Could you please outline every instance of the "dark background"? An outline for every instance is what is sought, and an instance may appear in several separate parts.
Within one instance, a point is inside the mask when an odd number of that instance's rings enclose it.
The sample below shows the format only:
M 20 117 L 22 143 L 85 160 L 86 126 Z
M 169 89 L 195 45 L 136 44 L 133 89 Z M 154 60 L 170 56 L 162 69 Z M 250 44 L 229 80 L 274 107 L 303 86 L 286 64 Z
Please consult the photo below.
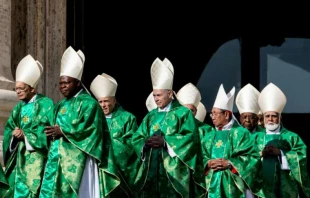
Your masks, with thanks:
M 242 8 L 233 12 L 226 12 L 220 9 L 210 12 L 213 8 L 208 8 L 203 12 L 199 12 L 200 17 L 183 10 L 175 12 L 163 5 L 159 10 L 147 8 L 130 8 L 121 10 L 116 7 L 102 6 L 91 1 L 77 0 L 68 0 L 67 43 L 77 50 L 81 49 L 85 54 L 86 59 L 83 76 L 83 81 L 88 89 L 90 84 L 98 74 L 106 73 L 114 77 L 118 83 L 116 98 L 124 108 L 136 115 L 139 124 L 147 112 L 145 104 L 146 98 L 152 90 L 150 71 L 151 64 L 157 56 L 162 59 L 166 57 L 171 61 L 175 69 L 174 84 L 173 88 L 176 92 L 187 82 L 197 83 L 201 74 L 209 60 L 216 51 L 223 43 L 236 38 L 241 39 L 242 50 L 240 52 L 242 56 L 242 86 L 250 83 L 259 89 L 259 47 L 270 45 L 279 46 L 289 37 L 302 38 L 309 38 L 310 34 L 308 27 L 307 17 L 294 14 L 284 11 L 280 13 L 278 9 L 262 10 L 256 15 L 245 15 Z M 310 119 L 310 114 L 283 114 L 283 123 L 286 128 L 299 134 L 306 144 L 310 144 L 307 124 Z M 212 125 L 211 119 L 207 115 L 205 122 Z M 220 78 L 222 70 L 213 78 Z

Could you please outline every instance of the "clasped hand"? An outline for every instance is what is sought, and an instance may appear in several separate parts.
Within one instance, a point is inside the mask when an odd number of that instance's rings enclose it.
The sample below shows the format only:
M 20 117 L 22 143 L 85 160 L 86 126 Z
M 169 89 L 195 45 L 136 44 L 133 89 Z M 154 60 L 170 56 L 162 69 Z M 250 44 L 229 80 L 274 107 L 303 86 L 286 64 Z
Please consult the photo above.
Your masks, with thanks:
M 213 169 L 215 171 L 224 170 L 228 169 L 228 163 L 229 161 L 225 159 L 221 158 L 217 158 L 219 159 L 212 159 L 208 161 L 208 165 L 207 163 L 209 169 Z
M 12 134 L 16 139 L 20 140 L 24 139 L 24 132 L 20 129 L 17 127 L 16 127 Z
M 271 156 L 280 156 L 281 154 L 281 153 L 280 149 L 279 149 L 273 145 L 267 145 L 263 150 L 261 155 L 264 157 Z
M 145 143 L 145 146 L 151 148 L 159 148 L 164 147 L 165 143 L 165 141 L 163 137 L 163 136 L 155 134 L 154 135 L 148 138 Z
M 57 138 L 62 136 L 63 135 L 59 126 L 57 125 L 53 126 L 46 126 L 45 129 L 46 136 L 52 138 Z

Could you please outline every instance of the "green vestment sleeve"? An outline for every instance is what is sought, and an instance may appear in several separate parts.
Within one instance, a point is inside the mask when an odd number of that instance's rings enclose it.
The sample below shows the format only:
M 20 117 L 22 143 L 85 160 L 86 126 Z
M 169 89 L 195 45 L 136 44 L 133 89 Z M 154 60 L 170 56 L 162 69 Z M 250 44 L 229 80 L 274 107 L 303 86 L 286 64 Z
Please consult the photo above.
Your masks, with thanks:
M 139 159 L 131 143 L 132 136 L 137 129 L 138 128 L 136 118 L 134 115 L 126 111 L 119 105 L 117 105 L 113 113 L 109 127 L 111 142 L 113 148 L 114 158 L 118 168 L 124 180 L 125 184 L 121 184 L 124 190 L 132 191 L 133 185 L 137 170 L 137 166 L 139 162 Z M 133 192 L 126 192 L 131 193 Z

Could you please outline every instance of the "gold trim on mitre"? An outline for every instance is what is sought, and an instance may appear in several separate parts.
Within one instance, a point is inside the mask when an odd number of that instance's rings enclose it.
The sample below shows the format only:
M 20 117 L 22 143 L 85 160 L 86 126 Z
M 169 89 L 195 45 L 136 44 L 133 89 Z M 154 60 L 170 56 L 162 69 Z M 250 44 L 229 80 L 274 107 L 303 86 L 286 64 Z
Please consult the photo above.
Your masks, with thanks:
M 104 97 L 108 97 L 115 96 L 117 89 L 118 85 L 116 80 L 111 76 L 107 74 L 103 73 L 101 75 L 97 75 L 97 76 L 92 82 L 90 86 L 90 89 L 91 91 L 97 99 L 100 98 Z
M 81 80 L 82 75 L 83 73 L 83 69 L 84 65 L 85 57 L 81 50 L 77 53 L 70 45 L 63 54 L 61 61 L 61 67 L 60 76 L 68 76 L 76 79 Z
M 24 57 L 19 63 L 16 70 L 16 81 L 25 83 L 34 88 L 35 88 L 38 83 L 41 76 L 43 72 L 43 68 L 40 62 L 35 60 L 31 55 L 28 55 Z
M 236 105 L 238 109 L 240 114 L 245 113 L 251 113 L 258 114 L 258 113 L 260 110 L 260 108 L 258 104 L 258 99 L 260 92 L 253 86 L 249 83 L 241 89 L 238 93 L 236 97 Z
M 223 84 L 221 84 L 219 89 L 217 95 L 215 102 L 213 106 L 214 107 L 221 109 L 228 110 L 232 112 L 233 108 L 234 100 L 235 88 L 234 86 L 228 94 L 227 95 L 224 89 Z
M 204 122 L 207 112 L 207 111 L 204 105 L 200 102 L 199 102 L 197 107 L 197 111 L 195 117 L 197 119 L 201 122 Z
M 279 87 L 278 87 L 272 83 L 269 83 L 261 92 L 258 99 L 258 103 L 260 107 L 262 112 L 264 113 L 269 111 L 273 111 L 278 113 L 282 113 L 287 101 L 285 94 L 281 91 Z
M 153 92 L 151 92 L 147 98 L 146 101 L 146 106 L 149 112 L 150 111 L 154 109 L 157 108 L 157 104 L 155 102 L 154 95 L 153 97 Z
M 191 83 L 189 83 L 185 85 L 178 91 L 177 96 L 178 101 L 183 105 L 185 104 L 189 104 L 193 105 L 197 108 L 198 105 L 201 99 L 201 95 L 199 91 L 196 86 L 195 86 Z
M 167 89 L 171 90 L 173 85 L 174 69 L 172 65 L 168 59 L 164 62 L 162 61 L 158 58 L 156 58 L 153 63 L 151 67 L 151 77 L 153 89 Z

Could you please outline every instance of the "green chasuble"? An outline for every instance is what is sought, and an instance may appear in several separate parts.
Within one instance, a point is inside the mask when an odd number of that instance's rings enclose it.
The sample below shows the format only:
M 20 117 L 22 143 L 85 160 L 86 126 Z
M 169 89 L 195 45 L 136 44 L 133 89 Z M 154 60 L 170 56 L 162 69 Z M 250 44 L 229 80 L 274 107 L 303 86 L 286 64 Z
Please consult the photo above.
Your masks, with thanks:
M 39 197 L 39 190 L 43 175 L 45 158 L 47 157 L 48 150 L 47 139 L 44 131 L 46 126 L 49 125 L 48 115 L 51 111 L 53 107 L 53 101 L 49 98 L 38 93 L 35 97 L 33 102 L 31 101 L 27 103 L 19 102 L 13 109 L 4 129 L 3 153 L 5 166 L 6 167 L 5 172 L 7 179 L 10 185 L 10 189 L 6 197 Z M 11 141 L 12 137 L 12 133 L 16 127 L 20 128 L 24 133 L 25 137 L 32 148 L 28 150 L 25 143 L 25 140 L 19 142 L 14 150 L 10 150 Z
M 116 104 L 115 108 L 110 118 L 106 117 L 107 122 L 110 133 L 110 137 L 106 137 L 111 139 L 111 144 L 113 148 L 113 152 L 115 161 L 117 165 L 117 169 L 122 177 L 122 180 L 118 188 L 111 192 L 110 197 L 117 197 L 132 196 L 133 192 L 133 185 L 138 164 L 138 157 L 134 149 L 131 144 L 131 139 L 133 134 L 138 128 L 135 116 L 129 112 L 124 110 L 119 104 Z
M 2 166 L 0 169 L 0 196 L 1 198 L 6 197 L 4 196 L 8 193 L 9 187 L 9 183 L 7 182 Z
M 196 181 L 199 182 L 200 186 L 206 186 L 204 177 L 204 173 L 203 158 L 202 149 L 203 139 L 205 135 L 211 131 L 212 131 L 213 127 L 207 124 L 196 119 L 197 125 L 198 126 L 199 138 L 200 142 L 199 143 L 199 150 L 197 150 L 197 156 L 196 167 L 196 171 L 194 175 Z M 195 192 L 198 189 L 196 188 L 195 188 Z M 194 187 L 197 187 L 197 184 L 196 186 Z M 198 191 L 199 192 L 199 188 Z M 197 192 L 196 193 L 197 196 Z
M 282 170 L 280 161 L 282 161 L 281 156 L 277 157 L 268 157 L 262 158 L 264 181 L 263 189 L 262 190 L 263 196 L 270 198 L 286 197 L 290 197 L 294 198 L 298 196 L 302 198 L 304 194 L 306 197 L 310 197 L 310 180 L 307 168 L 307 147 L 299 136 L 295 133 L 288 130 L 282 126 L 279 134 L 266 133 L 266 131 L 254 133 L 254 139 L 257 146 L 258 152 L 260 152 L 264 149 L 265 145 L 273 145 L 280 149 L 285 156 L 289 166 L 289 170 Z
M 200 182 L 193 179 L 190 175 L 195 175 L 196 168 L 197 152 L 199 148 L 199 138 L 197 126 L 195 118 L 189 109 L 181 105 L 177 100 L 173 100 L 169 111 L 159 112 L 157 108 L 149 112 L 143 120 L 137 131 L 133 136 L 132 143 L 140 159 L 140 165 L 135 182 L 139 198 L 140 197 L 190 197 L 193 193 L 194 188 L 190 188 L 192 182 L 201 188 L 201 194 L 205 193 L 204 191 L 204 187 L 199 186 Z M 142 151 L 146 140 L 155 133 L 163 136 L 168 147 L 156 149 L 152 149 Z M 170 146 L 171 151 L 167 152 Z
M 93 159 L 99 167 L 103 161 L 104 141 L 103 135 L 106 125 L 105 119 L 102 110 L 95 99 L 90 96 L 86 91 L 81 90 L 77 95 L 69 99 L 65 98 L 57 104 L 55 105 L 52 117 L 52 126 L 57 124 L 61 129 L 64 136 L 51 141 L 48 158 L 45 169 L 43 181 L 40 194 L 40 197 L 48 198 L 69 197 L 71 198 L 78 197 L 79 192 L 85 166 L 88 158 Z M 99 192 L 103 193 L 103 189 Z
M 198 125 L 199 137 L 202 144 L 203 139 L 205 135 L 205 134 L 213 130 L 213 127 L 207 124 L 196 119 L 197 125 Z
M 245 197 L 246 188 L 250 190 L 256 178 L 255 174 L 261 165 L 259 155 L 253 146 L 254 142 L 249 131 L 241 126 L 236 122 L 234 122 L 232 128 L 229 130 L 216 131 L 216 129 L 212 129 L 210 132 L 205 134 L 202 147 L 203 155 L 204 167 L 207 167 L 208 161 L 212 159 L 223 158 L 230 161 L 236 173 L 228 169 L 215 172 L 211 169 L 206 169 L 207 173 L 205 179 L 208 192 L 208 197 Z

